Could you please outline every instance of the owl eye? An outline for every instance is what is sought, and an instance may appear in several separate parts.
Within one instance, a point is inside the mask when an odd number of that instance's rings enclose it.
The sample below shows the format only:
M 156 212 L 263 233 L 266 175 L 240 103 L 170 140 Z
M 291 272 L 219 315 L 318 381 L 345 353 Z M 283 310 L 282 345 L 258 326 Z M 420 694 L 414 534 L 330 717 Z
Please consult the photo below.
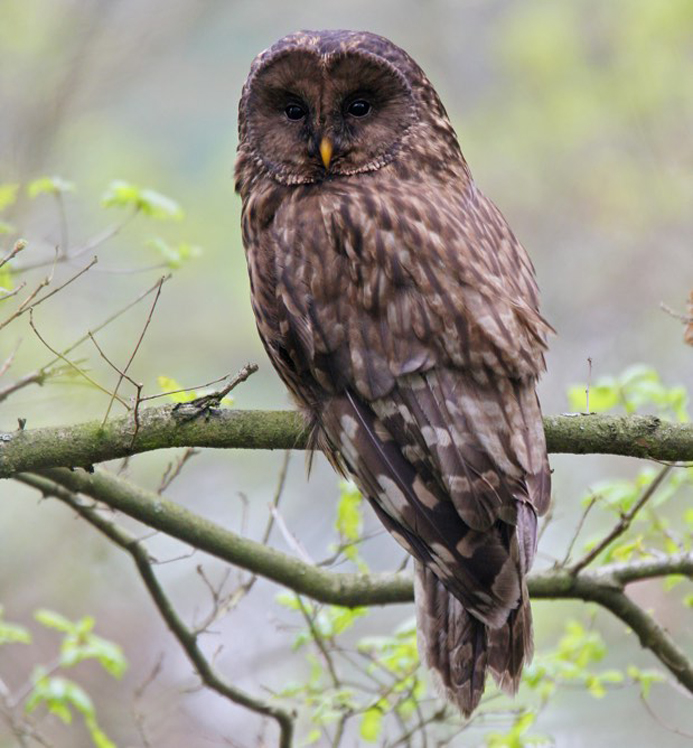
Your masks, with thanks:
M 295 103 L 292 103 L 287 105 L 284 111 L 288 119 L 292 121 L 297 121 L 303 119 L 305 116 L 306 112 L 305 108 L 300 105 Z
M 353 117 L 360 118 L 368 114 L 371 109 L 371 104 L 364 99 L 356 99 L 349 104 L 347 108 L 347 113 Z

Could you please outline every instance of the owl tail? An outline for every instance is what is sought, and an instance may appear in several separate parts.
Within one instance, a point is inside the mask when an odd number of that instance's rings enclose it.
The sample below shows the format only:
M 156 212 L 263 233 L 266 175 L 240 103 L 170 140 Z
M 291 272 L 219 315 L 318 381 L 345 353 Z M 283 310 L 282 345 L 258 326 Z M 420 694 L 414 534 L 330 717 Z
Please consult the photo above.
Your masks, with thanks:
M 518 688 L 524 664 L 530 661 L 533 653 L 531 612 L 528 593 L 525 587 L 518 607 L 510 612 L 506 622 L 498 628 L 491 628 L 468 613 L 457 598 L 450 594 L 433 573 L 417 562 L 415 591 L 416 595 L 417 625 L 420 654 L 431 672 L 436 686 L 443 696 L 467 717 L 476 709 L 484 691 L 486 672 L 490 671 L 501 690 L 513 696 Z

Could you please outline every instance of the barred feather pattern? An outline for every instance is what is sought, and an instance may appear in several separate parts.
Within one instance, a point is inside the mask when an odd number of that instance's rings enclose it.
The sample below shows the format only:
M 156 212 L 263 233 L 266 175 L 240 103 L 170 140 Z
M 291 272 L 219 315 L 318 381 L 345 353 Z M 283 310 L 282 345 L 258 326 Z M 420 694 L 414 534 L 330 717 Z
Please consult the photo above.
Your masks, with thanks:
M 535 556 L 537 517 L 548 509 L 551 480 L 535 383 L 542 370 L 549 326 L 540 315 L 533 265 L 496 207 L 477 190 L 439 98 L 415 61 L 389 41 L 364 32 L 301 32 L 277 43 L 254 62 L 239 108 L 240 141 L 235 183 L 243 201 L 242 228 L 258 330 L 271 360 L 313 428 L 313 440 L 337 469 L 353 477 L 389 532 L 415 559 L 417 616 L 421 654 L 444 695 L 467 716 L 479 704 L 488 671 L 503 689 L 513 694 L 532 651 L 531 613 L 525 578 Z M 327 178 L 307 152 L 304 163 L 296 159 L 296 145 L 257 112 L 286 80 L 302 79 L 305 100 L 338 112 L 330 98 L 343 96 L 340 67 L 348 62 L 350 79 L 380 80 L 385 98 L 392 97 L 391 120 L 376 122 L 383 147 L 355 143 Z

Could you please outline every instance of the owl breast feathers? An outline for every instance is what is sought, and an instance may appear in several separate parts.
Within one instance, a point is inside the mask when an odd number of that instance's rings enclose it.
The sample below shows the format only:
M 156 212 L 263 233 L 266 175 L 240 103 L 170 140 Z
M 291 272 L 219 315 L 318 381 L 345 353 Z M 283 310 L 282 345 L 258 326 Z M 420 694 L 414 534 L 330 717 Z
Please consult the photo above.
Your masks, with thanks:
M 338 469 L 353 477 L 389 532 L 416 559 L 416 600 L 421 654 L 445 696 L 467 716 L 479 703 L 488 669 L 503 689 L 513 693 L 532 651 L 531 614 L 525 579 L 535 554 L 537 516 L 547 511 L 551 482 L 536 387 L 550 328 L 538 312 L 538 294 L 531 262 L 496 207 L 476 189 L 442 104 L 423 72 L 405 52 L 384 38 L 365 32 L 300 32 L 282 39 L 255 59 L 240 101 L 236 187 L 243 200 L 242 228 L 258 330 L 272 362 L 312 426 L 314 441 Z

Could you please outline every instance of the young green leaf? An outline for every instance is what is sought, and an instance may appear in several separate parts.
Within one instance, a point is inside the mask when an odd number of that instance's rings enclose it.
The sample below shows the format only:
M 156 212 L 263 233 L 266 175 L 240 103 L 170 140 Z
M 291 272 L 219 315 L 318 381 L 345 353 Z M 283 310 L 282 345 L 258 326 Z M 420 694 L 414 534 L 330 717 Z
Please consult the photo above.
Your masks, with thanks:
M 171 269 L 178 269 L 187 262 L 198 257 L 202 254 L 202 249 L 198 246 L 193 245 L 186 243 L 181 243 L 176 248 L 163 239 L 159 237 L 148 241 L 146 245 L 159 253 L 165 261 L 167 266 Z
M 10 206 L 16 201 L 17 196 L 20 185 L 17 183 L 5 183 L 0 185 L 0 210 Z
M 184 217 L 184 213 L 180 205 L 174 200 L 160 193 L 148 188 L 143 189 L 137 186 L 122 180 L 115 180 L 110 183 L 101 200 L 103 207 L 112 207 L 131 208 L 152 218 L 164 220 L 180 220 Z
M 165 376 L 157 376 L 157 383 L 162 392 L 168 396 L 174 403 L 185 403 L 193 401 L 199 396 L 197 392 L 193 390 L 180 391 L 182 387 L 174 378 Z
M 34 199 L 41 194 L 45 194 L 60 195 L 69 192 L 75 192 L 75 184 L 56 176 L 51 177 L 45 176 L 32 181 L 27 187 L 27 192 L 30 198 Z
M 369 709 L 363 714 L 360 725 L 360 736 L 366 741 L 372 743 L 376 743 L 380 736 L 382 729 L 382 724 L 383 714 L 381 708 L 374 707 Z
M 362 495 L 353 483 L 343 480 L 340 484 L 340 497 L 338 505 L 337 518 L 335 524 L 336 529 L 343 538 L 350 541 L 354 541 L 359 539 L 362 528 L 362 515 L 361 511 L 362 501 Z
M 58 630 L 67 633 L 75 633 L 75 625 L 65 617 L 53 611 L 45 609 L 39 609 L 34 614 L 35 619 L 44 626 Z
M 4 610 L 0 604 L 0 645 L 15 643 L 21 643 L 28 644 L 32 641 L 30 632 L 24 627 L 17 624 L 13 624 L 3 620 Z

